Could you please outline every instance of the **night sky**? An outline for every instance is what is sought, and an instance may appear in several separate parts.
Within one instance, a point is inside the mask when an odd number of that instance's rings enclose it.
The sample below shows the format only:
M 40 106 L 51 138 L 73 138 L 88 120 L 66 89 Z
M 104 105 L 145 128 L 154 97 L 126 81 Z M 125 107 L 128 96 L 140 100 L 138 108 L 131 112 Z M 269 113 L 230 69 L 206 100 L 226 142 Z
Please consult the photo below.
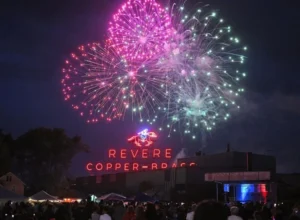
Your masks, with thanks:
M 71 109 L 70 104 L 63 101 L 60 82 L 62 76 L 61 71 L 64 61 L 75 48 L 79 45 L 104 39 L 107 29 L 107 24 L 113 12 L 123 0 L 42 0 L 20 1 L 10 0 L 0 2 L 0 64 L 1 68 L 0 81 L 0 127 L 6 132 L 11 132 L 15 138 L 29 129 L 41 126 L 48 127 L 60 127 L 65 129 L 69 135 L 79 134 L 91 147 L 93 153 L 79 155 L 74 159 L 71 172 L 75 176 L 84 175 L 84 164 L 88 161 L 100 160 L 106 156 L 106 148 L 111 147 L 119 148 L 126 145 L 126 137 L 134 134 L 141 126 L 129 120 L 109 124 L 103 123 L 92 125 L 85 123 L 84 119 Z M 300 8 L 296 0 L 209 0 L 204 2 L 210 4 L 213 9 L 218 9 L 220 14 L 240 37 L 243 43 L 248 45 L 249 51 L 247 62 L 248 78 L 243 83 L 247 91 L 241 103 L 242 110 L 227 122 L 221 124 L 210 134 L 193 142 L 181 137 L 165 138 L 165 134 L 161 134 L 160 144 L 171 147 L 178 151 L 182 148 L 187 148 L 191 155 L 195 149 L 205 147 L 204 151 L 208 153 L 224 152 L 229 141 L 232 149 L 239 151 L 252 151 L 257 153 L 270 154 L 277 157 L 278 172 L 296 172 L 300 164 L 299 154 L 300 140 L 300 77 L 299 70 Z

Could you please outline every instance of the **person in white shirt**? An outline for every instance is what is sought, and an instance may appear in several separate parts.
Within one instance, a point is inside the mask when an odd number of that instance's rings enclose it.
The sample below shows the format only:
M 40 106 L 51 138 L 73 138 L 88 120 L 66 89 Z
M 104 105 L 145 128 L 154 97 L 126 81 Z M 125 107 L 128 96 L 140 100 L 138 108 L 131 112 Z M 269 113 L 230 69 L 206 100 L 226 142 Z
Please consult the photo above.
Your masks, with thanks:
M 91 215 L 91 220 L 99 220 L 100 216 L 98 213 L 99 209 L 98 211 L 98 207 L 94 207 L 94 210 L 92 214 Z
M 186 220 L 193 220 L 194 216 L 194 213 L 197 206 L 195 205 L 197 204 L 193 204 L 192 207 L 191 212 L 187 213 Z
M 228 220 L 243 220 L 242 218 L 238 216 L 239 210 L 239 208 L 235 206 L 232 206 L 230 210 L 231 214 L 228 218 Z
M 106 213 L 108 213 L 108 207 L 103 207 L 103 214 L 101 215 L 100 216 L 99 220 L 112 220 L 110 216 Z

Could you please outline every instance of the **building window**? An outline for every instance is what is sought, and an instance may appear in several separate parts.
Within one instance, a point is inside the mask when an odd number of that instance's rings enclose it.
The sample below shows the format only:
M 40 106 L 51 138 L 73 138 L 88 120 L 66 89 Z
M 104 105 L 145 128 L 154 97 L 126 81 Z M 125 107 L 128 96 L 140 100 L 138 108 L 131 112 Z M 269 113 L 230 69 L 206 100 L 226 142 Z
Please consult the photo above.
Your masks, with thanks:
M 10 176 L 6 176 L 6 180 L 7 182 L 11 182 L 12 181 L 12 177 Z
M 102 182 L 102 176 L 96 176 L 96 183 L 98 184 Z
M 110 182 L 116 182 L 116 174 L 110 174 Z
M 12 192 L 15 192 L 15 185 L 13 185 L 12 188 Z

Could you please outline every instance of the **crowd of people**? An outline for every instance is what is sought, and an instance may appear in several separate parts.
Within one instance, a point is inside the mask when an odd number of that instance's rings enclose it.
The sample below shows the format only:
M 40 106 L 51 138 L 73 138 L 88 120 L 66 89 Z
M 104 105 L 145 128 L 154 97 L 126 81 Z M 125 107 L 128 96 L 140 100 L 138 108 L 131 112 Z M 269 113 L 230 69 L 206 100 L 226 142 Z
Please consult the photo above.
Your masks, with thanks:
M 1 219 L 6 220 L 12 219 L 21 220 L 300 220 L 300 213 L 297 206 L 290 206 L 286 204 L 282 204 L 278 205 L 269 203 L 265 204 L 248 202 L 247 204 L 235 203 L 225 204 L 210 200 L 204 201 L 198 204 L 170 203 L 166 202 L 162 203 L 128 203 L 124 204 L 123 202 L 97 203 L 89 201 L 81 203 L 66 204 L 40 203 L 35 204 L 25 203 L 14 203 L 8 202 L 0 209 Z

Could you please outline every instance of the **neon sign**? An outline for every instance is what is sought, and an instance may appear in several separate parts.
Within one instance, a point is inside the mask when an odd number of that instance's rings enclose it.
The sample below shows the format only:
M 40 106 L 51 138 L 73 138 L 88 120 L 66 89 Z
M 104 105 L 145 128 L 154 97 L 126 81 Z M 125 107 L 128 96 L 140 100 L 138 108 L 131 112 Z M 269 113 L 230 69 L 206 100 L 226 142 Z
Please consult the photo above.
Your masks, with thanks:
M 146 149 L 130 149 L 132 150 L 124 149 L 119 149 L 121 150 L 113 149 L 109 149 L 108 154 L 108 158 L 118 158 L 125 159 L 130 158 L 134 159 L 138 157 L 139 158 L 147 159 L 150 158 L 162 158 L 171 159 L 172 157 L 172 149 L 169 149 L 171 148 L 161 150 L 161 149 L 151 149 L 144 148 Z
M 151 146 L 157 138 L 157 134 L 153 132 L 149 132 L 148 129 L 144 129 L 144 130 L 140 132 L 136 135 L 129 138 L 128 141 L 129 142 L 133 143 L 135 146 L 142 147 L 143 145 L 147 147 Z
M 86 166 L 87 171 L 126 171 L 124 172 L 131 171 L 151 170 L 163 169 L 181 167 L 191 166 L 195 166 L 196 165 L 195 163 L 185 164 L 187 163 L 182 163 L 178 165 L 174 162 L 170 167 L 168 163 L 152 163 L 144 165 L 139 163 L 102 163 L 98 162 L 100 163 L 88 163 Z
M 157 139 L 157 134 L 153 132 L 150 132 L 146 129 L 133 136 L 127 140 L 131 143 L 140 148 L 130 149 L 108 149 L 108 159 L 111 161 L 106 163 L 102 162 L 92 163 L 91 162 L 86 165 L 86 170 L 90 172 L 97 171 L 97 172 L 104 171 L 130 171 L 151 170 L 164 169 L 177 167 L 194 166 L 197 164 L 193 163 L 188 164 L 184 163 L 178 164 L 174 163 L 170 163 L 170 161 L 173 157 L 171 148 L 160 149 L 158 148 L 149 148 L 149 146 L 153 145 L 155 140 Z M 146 147 L 148 148 L 141 148 Z

